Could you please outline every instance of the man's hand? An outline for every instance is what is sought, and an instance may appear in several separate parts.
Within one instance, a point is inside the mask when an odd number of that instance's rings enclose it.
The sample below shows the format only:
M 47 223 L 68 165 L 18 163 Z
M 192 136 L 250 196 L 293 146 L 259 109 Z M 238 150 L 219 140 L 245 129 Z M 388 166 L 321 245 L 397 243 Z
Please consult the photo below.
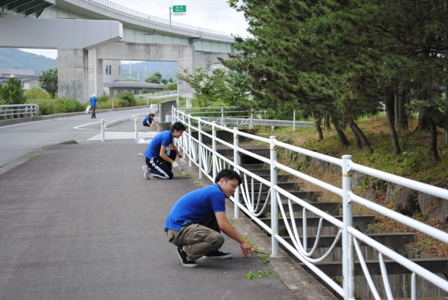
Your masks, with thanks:
M 251 246 L 251 245 L 246 242 L 243 242 L 241 245 L 242 252 L 241 250 L 241 252 L 243 256 L 248 256 L 246 255 L 252 254 L 253 256 L 253 250 Z

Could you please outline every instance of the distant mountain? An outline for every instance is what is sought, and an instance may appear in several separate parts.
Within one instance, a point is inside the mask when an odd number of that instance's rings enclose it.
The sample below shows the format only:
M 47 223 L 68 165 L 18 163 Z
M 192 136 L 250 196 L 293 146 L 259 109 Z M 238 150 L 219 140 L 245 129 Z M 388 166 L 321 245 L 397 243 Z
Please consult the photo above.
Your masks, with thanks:
M 30 53 L 13 48 L 0 48 L 0 68 L 9 68 L 22 69 L 33 70 L 35 76 L 40 76 L 43 71 L 47 71 L 49 69 L 53 69 L 57 68 L 57 60 L 53 59 L 40 55 Z
M 33 70 L 35 76 L 40 76 L 42 72 L 51 69 L 57 68 L 57 59 L 53 59 L 40 55 L 38 55 L 12 48 L 0 48 L 0 68 L 9 68 Z M 177 68 L 177 62 L 172 62 L 148 61 L 130 64 L 121 63 L 121 75 L 123 79 L 131 77 L 134 79 L 138 79 L 141 81 L 150 76 L 155 72 L 158 71 L 162 74 L 162 78 L 167 80 L 171 79 L 176 80 Z

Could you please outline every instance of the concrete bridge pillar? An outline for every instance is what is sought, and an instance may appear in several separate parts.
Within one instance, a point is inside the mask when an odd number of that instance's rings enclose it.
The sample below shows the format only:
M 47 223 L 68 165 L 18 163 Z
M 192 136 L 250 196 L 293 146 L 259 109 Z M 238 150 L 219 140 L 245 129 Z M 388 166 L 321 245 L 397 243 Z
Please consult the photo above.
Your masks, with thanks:
M 103 65 L 103 59 L 98 59 L 97 50 L 96 48 L 89 50 L 88 55 L 88 68 L 89 72 L 88 77 L 88 82 L 91 83 L 88 87 L 89 90 L 88 93 L 90 97 L 93 93 L 97 95 L 97 97 L 103 95 L 103 76 L 104 72 Z
M 90 98 L 88 94 L 88 51 L 81 49 L 58 49 L 58 93 L 59 98 L 65 97 L 75 99 L 82 103 L 87 102 Z

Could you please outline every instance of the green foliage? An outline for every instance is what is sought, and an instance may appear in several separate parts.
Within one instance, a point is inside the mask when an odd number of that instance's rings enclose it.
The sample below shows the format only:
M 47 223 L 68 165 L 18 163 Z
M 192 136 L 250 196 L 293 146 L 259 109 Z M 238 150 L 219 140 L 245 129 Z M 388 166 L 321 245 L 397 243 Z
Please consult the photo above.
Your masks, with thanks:
M 27 98 L 27 102 L 37 99 L 51 99 L 51 96 L 47 93 L 46 93 L 40 88 L 35 86 L 25 91 L 26 96 Z
M 159 71 L 155 71 L 152 75 L 147 78 L 145 78 L 145 82 L 149 83 L 153 83 L 160 84 L 162 81 L 162 75 Z
M 145 88 L 141 90 L 141 94 L 145 94 L 149 93 L 149 90 Z
M 18 78 L 13 77 L 9 77 L 7 81 L 1 86 L 0 87 L 0 99 L 6 104 L 21 104 L 25 103 L 26 99 L 21 80 Z
M 165 91 L 172 90 L 177 90 L 177 82 L 167 82 L 165 85 L 163 90 Z
M 51 68 L 57 68 L 57 60 L 46 57 L 42 55 L 38 55 L 23 51 L 18 49 L 10 48 L 0 48 L 0 66 L 13 68 L 20 69 L 33 70 L 35 75 L 39 76 L 42 72 Z
M 269 271 L 263 270 L 261 270 L 256 273 L 255 273 L 251 271 L 244 276 L 246 279 L 253 280 L 260 279 L 267 276 L 272 276 L 273 273 Z
M 118 101 L 120 107 L 124 107 L 135 106 L 136 104 L 136 100 L 134 94 L 133 94 L 130 92 L 121 92 L 115 97 L 119 100 Z
M 55 98 L 55 96 L 58 90 L 58 73 L 57 68 L 53 69 L 50 69 L 41 73 L 43 74 L 39 76 L 38 80 L 40 84 L 42 89 L 46 90 L 51 96 L 53 98 Z

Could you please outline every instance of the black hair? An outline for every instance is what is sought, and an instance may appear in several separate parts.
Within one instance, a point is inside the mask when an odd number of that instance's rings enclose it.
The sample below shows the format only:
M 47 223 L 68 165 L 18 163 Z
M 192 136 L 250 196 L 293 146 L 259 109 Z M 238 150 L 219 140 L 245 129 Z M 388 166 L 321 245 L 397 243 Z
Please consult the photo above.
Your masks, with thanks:
M 155 115 L 152 113 L 149 114 L 150 117 L 154 117 Z
M 215 183 L 219 182 L 221 178 L 224 178 L 226 180 L 232 180 L 236 179 L 238 180 L 238 184 L 239 186 L 242 182 L 242 179 L 239 174 L 235 171 L 230 169 L 222 169 L 217 175 L 215 179 Z
M 174 130 L 181 131 L 185 131 L 186 129 L 187 128 L 183 125 L 184 124 L 180 122 L 176 122 L 172 124 L 171 128 L 171 132 L 174 132 Z

